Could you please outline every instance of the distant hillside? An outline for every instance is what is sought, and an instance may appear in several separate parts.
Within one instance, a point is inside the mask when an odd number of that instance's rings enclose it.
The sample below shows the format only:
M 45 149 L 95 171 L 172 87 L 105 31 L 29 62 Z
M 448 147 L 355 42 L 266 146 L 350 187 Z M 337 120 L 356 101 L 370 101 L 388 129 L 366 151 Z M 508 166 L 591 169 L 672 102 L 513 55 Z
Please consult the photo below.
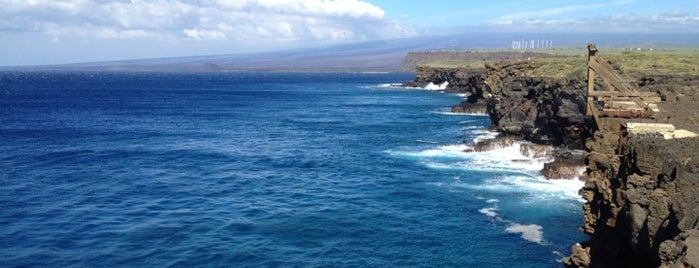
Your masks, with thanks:
M 674 45 L 699 45 L 699 37 L 693 36 L 648 35 L 638 34 L 598 34 L 594 35 L 576 34 L 538 34 L 531 36 L 515 33 L 462 33 L 457 34 L 434 36 L 423 36 L 410 38 L 364 42 L 340 45 L 258 53 L 217 55 L 113 61 L 44 66 L 0 67 L 0 70 L 38 70 L 123 71 L 325 71 L 361 71 L 414 72 L 414 67 L 418 64 L 444 60 L 463 61 L 487 59 L 492 60 L 512 58 L 536 57 L 537 53 L 525 52 L 496 52 L 488 53 L 487 51 L 509 49 L 513 40 L 530 37 L 551 40 L 560 47 L 574 46 L 584 48 L 585 44 L 593 40 L 600 46 L 608 45 L 615 46 L 648 46 L 670 42 Z M 476 50 L 481 52 L 475 53 L 466 50 Z

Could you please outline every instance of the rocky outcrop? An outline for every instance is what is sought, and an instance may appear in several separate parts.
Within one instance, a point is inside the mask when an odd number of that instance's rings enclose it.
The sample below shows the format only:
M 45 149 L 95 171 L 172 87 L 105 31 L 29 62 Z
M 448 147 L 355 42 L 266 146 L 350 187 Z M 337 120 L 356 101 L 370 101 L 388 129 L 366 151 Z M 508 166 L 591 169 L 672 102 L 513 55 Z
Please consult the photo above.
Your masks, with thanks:
M 463 150 L 466 152 L 482 152 L 500 149 L 512 146 L 518 141 L 522 139 L 521 138 L 510 136 L 501 136 L 495 138 L 481 141 L 477 142 L 469 149 Z
M 539 67 L 527 60 L 506 61 L 486 64 L 484 69 L 476 68 L 443 68 L 420 66 L 416 68 L 416 79 L 405 84 L 409 86 L 423 87 L 429 83 L 437 84 L 449 82 L 446 92 L 462 93 L 467 96 L 465 100 L 452 108 L 452 112 L 477 113 L 485 112 L 490 116 L 494 129 L 512 136 L 521 136 L 525 139 L 536 143 L 567 147 L 574 149 L 582 149 L 584 141 L 591 133 L 583 116 L 585 101 L 583 93 L 586 86 L 583 75 L 573 75 L 564 79 L 530 76 L 531 70 Z
M 477 68 L 444 68 L 424 66 L 419 66 L 415 69 L 416 73 L 415 80 L 404 83 L 404 86 L 413 87 L 424 87 L 430 83 L 435 84 L 440 84 L 448 82 L 445 92 L 465 94 L 467 98 L 459 104 L 452 107 L 451 111 L 457 113 L 486 114 L 487 105 L 483 93 L 485 77 L 485 69 Z
M 486 96 L 488 112 L 494 127 L 502 132 L 514 135 L 522 135 L 527 140 L 537 143 L 563 146 L 573 149 L 582 149 L 584 141 L 590 134 L 589 125 L 584 116 L 585 104 L 584 92 L 586 85 L 581 75 L 572 75 L 564 79 L 557 79 L 545 77 L 537 77 L 530 75 L 532 69 L 539 68 L 535 64 L 529 61 L 507 61 L 487 65 L 486 78 Z
M 425 87 L 428 83 L 441 84 L 448 81 L 448 85 L 445 91 L 453 93 L 459 93 L 472 94 L 482 96 L 482 87 L 485 76 L 485 69 L 479 68 L 447 68 L 424 66 L 418 66 L 415 70 L 415 80 L 404 83 L 405 86 L 414 87 Z
M 451 107 L 451 112 L 455 113 L 476 114 L 487 114 L 487 102 L 483 99 L 477 99 L 473 102 L 469 102 L 469 100 L 462 101 L 462 102 L 456 105 Z
M 547 179 L 565 179 L 578 178 L 582 170 L 581 170 L 584 165 L 584 160 L 582 154 L 562 149 L 564 150 L 556 150 L 553 154 L 554 161 L 545 163 L 543 169 L 539 172 Z
M 696 95 L 696 90 L 699 86 L 699 75 L 682 75 L 666 74 L 662 75 L 652 74 L 643 74 L 636 79 L 638 87 L 644 90 L 644 91 L 657 92 L 663 101 L 670 102 L 678 102 L 699 101 Z
M 537 144 L 525 143 L 526 144 L 521 144 L 520 149 L 520 153 L 525 156 L 533 158 L 552 158 L 554 154 L 554 147 L 547 145 L 541 145 Z
M 618 134 L 607 131 L 600 131 L 587 143 L 586 158 L 588 165 L 586 173 L 587 181 L 580 194 L 585 198 L 583 231 L 592 237 L 589 242 L 573 245 L 572 256 L 563 260 L 567 267 L 699 267 L 699 196 L 696 192 L 699 187 L 699 153 L 697 146 L 699 139 L 695 138 L 674 139 L 668 140 L 656 137 L 631 136 L 619 138 Z M 623 145 L 620 149 L 618 146 L 620 140 Z

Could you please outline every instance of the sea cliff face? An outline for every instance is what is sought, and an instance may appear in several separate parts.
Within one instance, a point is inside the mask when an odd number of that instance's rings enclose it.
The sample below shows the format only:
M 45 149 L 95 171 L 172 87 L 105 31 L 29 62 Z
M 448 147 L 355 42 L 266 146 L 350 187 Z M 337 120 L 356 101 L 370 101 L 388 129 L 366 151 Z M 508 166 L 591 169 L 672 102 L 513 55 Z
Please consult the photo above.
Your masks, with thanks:
M 579 76 L 572 76 L 561 79 L 533 76 L 531 70 L 538 68 L 537 64 L 527 60 L 509 60 L 486 64 L 483 68 L 441 68 L 422 66 L 416 68 L 416 79 L 405 84 L 409 86 L 423 86 L 429 83 L 439 84 L 448 81 L 447 92 L 463 93 L 467 96 L 465 100 L 452 108 L 452 112 L 485 113 L 490 116 L 493 129 L 509 135 L 518 136 L 535 143 L 566 147 L 572 149 L 582 149 L 586 138 L 591 135 L 588 124 L 583 116 L 585 109 L 585 98 L 582 96 L 587 83 Z
M 513 135 L 519 135 L 532 142 L 567 147 L 571 149 L 582 149 L 585 140 L 590 134 L 589 128 L 583 115 L 585 108 L 585 99 L 583 95 L 586 85 L 584 81 L 578 77 L 573 76 L 561 79 L 533 76 L 530 71 L 539 67 L 536 63 L 524 60 L 511 62 L 507 61 L 486 65 L 486 97 L 488 112 L 494 127 L 501 132 Z
M 614 131 L 600 130 L 587 142 L 586 155 L 587 166 L 585 187 L 581 191 L 581 195 L 585 198 L 583 231 L 592 237 L 589 242 L 573 245 L 573 255 L 563 261 L 568 267 L 699 267 L 699 196 L 696 191 L 699 187 L 699 153 L 698 146 L 699 138 L 667 139 L 655 137 L 631 136 L 620 138 Z M 619 149 L 619 142 L 624 145 Z

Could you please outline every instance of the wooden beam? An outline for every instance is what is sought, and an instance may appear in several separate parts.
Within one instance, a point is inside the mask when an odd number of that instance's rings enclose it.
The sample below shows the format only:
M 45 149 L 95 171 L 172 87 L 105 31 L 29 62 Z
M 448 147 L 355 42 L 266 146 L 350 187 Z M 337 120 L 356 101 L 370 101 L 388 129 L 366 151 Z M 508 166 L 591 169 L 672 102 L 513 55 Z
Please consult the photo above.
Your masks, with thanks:
M 587 79 L 588 84 L 587 89 L 587 95 L 586 99 L 587 104 L 586 115 L 594 115 L 593 98 L 591 94 L 594 90 L 594 81 L 596 73 L 594 69 L 590 66 L 590 62 L 592 58 L 596 57 L 597 49 L 594 44 L 591 43 L 587 45 L 588 51 L 588 75 Z M 598 125 L 599 123 L 598 118 L 595 115 L 595 120 Z
M 594 57 L 589 63 L 591 68 L 595 71 L 599 73 L 602 78 L 607 84 L 611 84 L 614 88 L 620 91 L 625 92 L 633 91 L 629 85 L 620 77 L 618 75 L 609 64 L 602 62 L 598 57 Z
M 587 109 L 593 117 L 598 130 L 602 128 L 600 119 L 596 108 L 594 107 L 592 102 L 588 102 L 587 105 Z

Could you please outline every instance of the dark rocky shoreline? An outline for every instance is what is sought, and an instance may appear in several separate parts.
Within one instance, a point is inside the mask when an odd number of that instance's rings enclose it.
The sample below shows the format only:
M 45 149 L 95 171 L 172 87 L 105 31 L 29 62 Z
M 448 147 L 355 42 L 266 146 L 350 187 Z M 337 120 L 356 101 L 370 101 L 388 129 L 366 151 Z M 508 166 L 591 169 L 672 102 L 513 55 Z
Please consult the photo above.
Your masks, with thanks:
M 452 112 L 485 113 L 489 115 L 493 129 L 500 132 L 501 136 L 527 140 L 535 144 L 551 146 L 558 149 L 551 152 L 556 161 L 547 164 L 542 173 L 548 178 L 568 178 L 578 170 L 578 165 L 587 167 L 581 179 L 587 181 L 580 193 L 585 200 L 582 231 L 590 236 L 590 240 L 572 246 L 572 255 L 563 259 L 564 265 L 570 267 L 699 267 L 699 192 L 699 138 L 668 140 L 655 137 L 626 136 L 620 139 L 619 130 L 620 121 L 611 120 L 609 125 L 596 128 L 592 119 L 584 116 L 586 79 L 583 73 L 573 73 L 563 78 L 533 76 L 531 70 L 537 68 L 537 64 L 527 60 L 503 60 L 486 64 L 484 68 L 436 68 L 421 66 L 416 69 L 416 79 L 405 84 L 412 86 L 423 86 L 430 82 L 437 83 L 450 82 L 445 91 L 465 94 L 467 99 L 452 108 Z M 657 116 L 655 121 L 665 120 L 696 132 L 699 126 L 695 117 L 699 108 L 699 76 L 684 76 L 644 74 L 633 78 L 639 90 L 657 92 L 664 101 L 659 105 L 667 111 Z M 584 150 L 584 154 L 571 154 L 569 150 Z M 497 143 L 507 142 L 507 138 L 491 141 Z M 490 146 L 484 143 L 474 148 Z

